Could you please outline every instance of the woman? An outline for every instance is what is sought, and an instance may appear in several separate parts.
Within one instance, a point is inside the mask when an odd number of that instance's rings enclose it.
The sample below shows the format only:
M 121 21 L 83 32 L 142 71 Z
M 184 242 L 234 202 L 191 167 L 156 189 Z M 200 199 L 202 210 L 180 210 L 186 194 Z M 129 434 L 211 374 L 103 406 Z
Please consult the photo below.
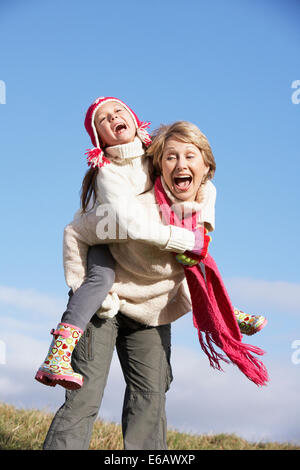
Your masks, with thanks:
M 45 440 L 44 449 L 88 449 L 93 425 L 101 403 L 115 344 L 126 383 L 126 388 L 122 418 L 122 426 L 125 449 L 166 449 L 165 393 L 169 388 L 172 378 L 170 362 L 170 323 L 191 310 L 191 304 L 184 282 L 185 276 L 182 267 L 177 261 L 172 253 L 163 251 L 158 248 L 131 240 L 122 243 L 105 239 L 104 243 L 110 242 L 111 253 L 116 261 L 116 279 L 112 289 L 122 303 L 119 313 L 112 318 L 102 319 L 95 315 L 80 340 L 73 354 L 73 368 L 84 376 L 84 384 L 80 390 L 66 392 L 66 401 L 56 414 Z M 155 159 L 155 171 L 162 176 L 163 184 L 175 203 L 199 210 L 203 208 L 196 200 L 201 192 L 201 185 L 208 179 L 212 178 L 215 170 L 214 158 L 207 140 L 197 127 L 189 123 L 178 123 L 170 127 L 162 128 L 154 141 Z M 160 221 L 161 215 L 155 200 L 154 188 L 138 198 L 149 214 L 149 220 Z M 82 216 L 77 224 L 98 226 L 99 220 L 95 213 Z M 149 156 L 153 152 L 149 147 Z
M 125 449 L 167 449 L 166 434 L 165 396 L 172 379 L 170 360 L 170 323 L 191 310 L 197 310 L 194 293 L 190 297 L 186 281 L 194 283 L 194 271 L 188 272 L 178 261 L 178 256 L 142 242 L 133 240 L 117 240 L 115 235 L 109 239 L 105 238 L 102 243 L 110 243 L 110 250 L 116 262 L 116 278 L 112 288 L 112 295 L 119 300 L 119 312 L 110 318 L 93 317 L 73 354 L 73 368 L 85 378 L 82 388 L 66 392 L 66 401 L 56 414 L 46 437 L 44 449 L 88 449 L 93 425 L 99 411 L 115 344 L 126 383 L 122 417 L 122 429 Z M 201 191 L 204 183 L 214 175 L 215 161 L 208 141 L 195 125 L 185 122 L 178 122 L 170 126 L 161 126 L 147 153 L 153 157 L 153 164 L 157 177 L 154 188 L 138 197 L 151 222 L 171 223 L 165 217 L 167 209 L 161 202 L 162 198 L 178 219 L 188 219 L 193 215 L 198 225 L 201 220 Z M 241 336 L 230 302 L 226 302 L 217 272 L 210 258 L 208 264 L 205 258 L 207 250 L 202 249 L 202 257 L 210 278 L 214 274 L 224 303 L 224 319 L 220 318 L 205 290 L 203 275 L 199 285 L 204 307 L 200 321 L 196 315 L 196 326 L 206 332 L 208 346 L 201 343 L 213 366 L 218 368 L 218 360 L 223 358 L 212 349 L 212 342 L 223 348 L 228 357 L 252 380 L 263 385 L 267 378 L 262 364 L 251 356 L 252 352 L 262 354 L 258 348 L 241 344 Z M 110 233 L 103 229 L 115 221 L 107 217 L 104 223 L 93 211 L 77 219 L 78 232 L 85 229 L 90 233 L 93 227 L 98 236 Z M 201 224 L 196 231 L 206 247 L 208 238 Z M 185 264 L 198 265 L 199 259 L 194 261 L 189 258 L 179 257 Z M 201 324 L 201 319 L 207 320 L 205 324 Z

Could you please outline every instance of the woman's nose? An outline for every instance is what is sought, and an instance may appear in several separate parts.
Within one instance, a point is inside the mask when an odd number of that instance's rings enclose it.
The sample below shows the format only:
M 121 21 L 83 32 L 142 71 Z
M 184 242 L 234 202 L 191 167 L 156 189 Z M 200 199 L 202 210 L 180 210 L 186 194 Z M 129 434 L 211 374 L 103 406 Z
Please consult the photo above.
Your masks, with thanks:
M 177 160 L 177 169 L 180 169 L 187 168 L 187 166 L 186 159 L 183 157 L 179 157 Z

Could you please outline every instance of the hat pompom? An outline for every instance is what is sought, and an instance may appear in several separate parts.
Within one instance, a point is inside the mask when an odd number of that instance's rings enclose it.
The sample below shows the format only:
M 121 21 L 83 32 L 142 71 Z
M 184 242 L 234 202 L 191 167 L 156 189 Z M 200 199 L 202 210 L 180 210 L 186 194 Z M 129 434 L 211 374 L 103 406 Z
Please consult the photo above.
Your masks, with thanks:
M 150 126 L 150 122 L 140 122 L 140 123 L 137 129 L 137 134 L 141 141 L 148 147 L 151 143 L 151 138 L 149 134 L 146 130 Z
M 87 157 L 88 166 L 92 166 L 90 167 L 95 168 L 97 167 L 100 168 L 107 164 L 111 163 L 110 162 L 105 156 L 102 150 L 98 148 L 93 148 L 91 149 L 87 149 L 87 152 L 84 154 L 88 156 Z

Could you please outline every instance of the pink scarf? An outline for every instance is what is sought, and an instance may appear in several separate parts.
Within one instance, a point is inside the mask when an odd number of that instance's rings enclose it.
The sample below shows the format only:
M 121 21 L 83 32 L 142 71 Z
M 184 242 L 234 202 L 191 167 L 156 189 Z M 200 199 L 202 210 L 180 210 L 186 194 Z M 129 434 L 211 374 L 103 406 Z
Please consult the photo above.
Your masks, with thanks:
M 263 355 L 264 351 L 257 347 L 242 343 L 242 337 L 236 320 L 231 302 L 214 259 L 208 254 L 202 261 L 205 267 L 206 283 L 200 265 L 190 266 L 183 266 L 191 297 L 192 302 L 193 322 L 198 331 L 200 345 L 208 357 L 211 366 L 221 371 L 220 360 L 234 364 L 252 381 L 259 386 L 265 385 L 268 380 L 267 371 L 263 363 L 253 356 L 253 353 Z M 171 209 L 171 203 L 162 185 L 160 176 L 155 181 L 155 193 L 156 201 L 160 207 L 164 220 L 172 225 L 191 227 L 196 228 L 197 220 L 197 213 L 193 213 L 192 218 L 186 218 L 181 221 Z M 225 353 L 225 356 L 215 350 L 214 344 Z M 195 254 L 191 254 L 191 258 L 195 258 Z

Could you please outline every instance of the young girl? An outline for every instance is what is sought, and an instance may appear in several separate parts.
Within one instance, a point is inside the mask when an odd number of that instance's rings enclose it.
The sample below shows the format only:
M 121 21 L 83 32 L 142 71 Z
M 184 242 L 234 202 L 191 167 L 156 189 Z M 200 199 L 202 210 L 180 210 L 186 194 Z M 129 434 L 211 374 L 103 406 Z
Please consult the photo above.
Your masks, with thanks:
M 82 187 L 82 210 L 76 214 L 73 222 L 66 227 L 64 235 L 64 264 L 67 284 L 71 287 L 71 295 L 66 311 L 56 329 L 51 331 L 53 339 L 44 362 L 36 373 L 36 379 L 44 384 L 52 386 L 59 384 L 69 389 L 81 388 L 83 381 L 82 375 L 74 372 L 71 365 L 72 353 L 88 322 L 95 312 L 102 306 L 102 318 L 110 317 L 116 314 L 121 306 L 117 295 L 108 295 L 115 279 L 114 266 L 115 262 L 107 246 L 99 245 L 106 235 L 96 230 L 100 219 L 95 217 L 93 227 L 86 228 L 80 223 L 83 213 L 89 213 L 91 217 L 105 207 L 118 223 L 118 232 L 115 236 L 115 241 L 126 242 L 127 237 L 156 247 L 161 250 L 180 253 L 188 252 L 204 257 L 207 251 L 208 237 L 204 231 L 193 230 L 151 221 L 145 216 L 146 212 L 138 203 L 137 196 L 149 190 L 153 185 L 150 175 L 151 159 L 145 155 L 145 150 L 152 140 L 146 130 L 148 123 L 141 122 L 133 111 L 119 99 L 111 97 L 100 97 L 88 109 L 85 120 L 85 127 L 95 147 L 87 152 L 90 169 L 85 176 Z M 210 232 L 214 227 L 215 188 L 212 183 L 207 179 L 199 196 L 200 212 L 199 220 Z M 237 311 L 242 324 L 252 333 L 264 327 L 265 320 L 262 316 L 246 318 L 242 311 Z M 187 184 L 183 178 L 178 184 L 183 188 Z

